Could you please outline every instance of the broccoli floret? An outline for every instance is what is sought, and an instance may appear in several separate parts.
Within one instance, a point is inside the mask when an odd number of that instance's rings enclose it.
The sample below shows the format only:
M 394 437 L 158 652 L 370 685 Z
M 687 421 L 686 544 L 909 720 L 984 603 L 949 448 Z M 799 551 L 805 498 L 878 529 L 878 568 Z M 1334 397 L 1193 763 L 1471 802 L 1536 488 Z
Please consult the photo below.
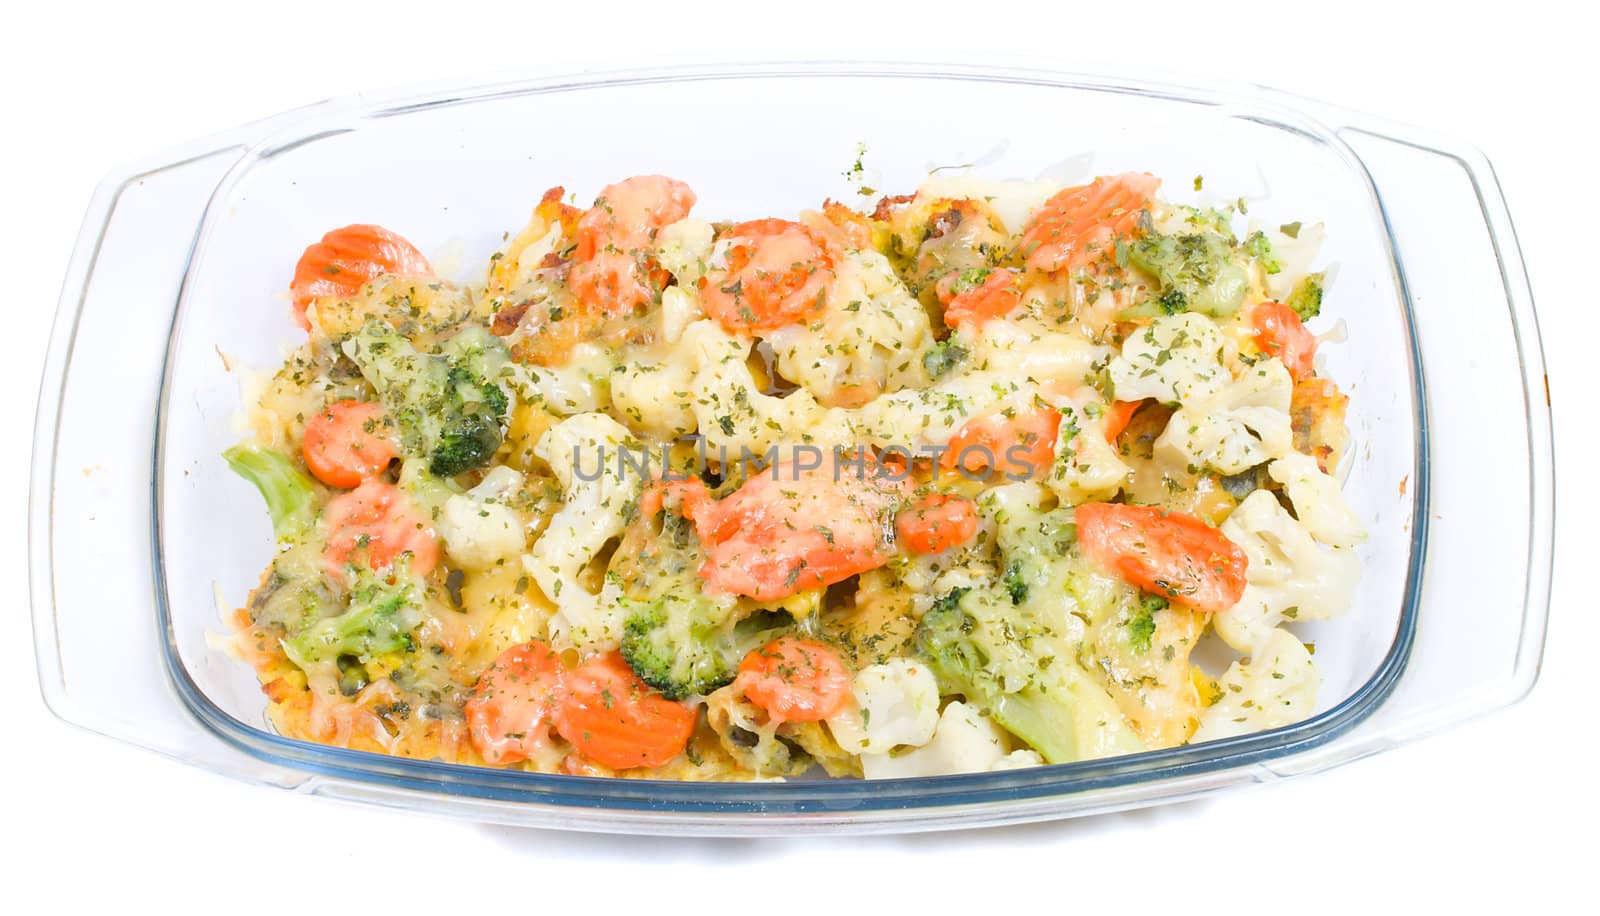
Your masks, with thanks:
M 468 328 L 443 343 L 435 353 L 420 353 L 407 338 L 382 321 L 370 320 L 342 345 L 345 353 L 359 366 L 364 377 L 372 383 L 397 421 L 407 455 L 427 458 L 429 471 L 437 477 L 451 477 L 489 462 L 503 440 L 509 404 L 508 396 L 496 382 L 510 359 L 503 344 L 481 327 Z
M 251 443 L 242 443 L 226 450 L 222 455 L 234 471 L 254 485 L 266 501 L 275 534 L 280 543 L 296 541 L 308 532 L 315 520 L 317 491 L 311 479 L 296 467 L 292 460 L 280 452 Z
M 760 613 L 736 622 L 730 620 L 726 610 L 696 595 L 665 594 L 644 602 L 628 602 L 632 609 L 625 620 L 620 652 L 639 678 L 673 700 L 709 693 L 731 682 L 743 657 L 793 626 L 791 617 L 782 613 Z
M 991 489 L 982 499 L 983 512 L 995 521 L 996 539 L 1003 565 L 1000 583 L 1012 604 L 1024 607 L 1026 613 L 1047 616 L 1056 612 L 1065 583 L 1066 565 L 1062 562 L 1069 556 L 1076 541 L 1076 529 L 1071 508 L 1041 509 L 1032 487 Z
M 311 536 L 315 526 L 321 489 L 285 454 L 253 443 L 241 443 L 222 453 L 233 470 L 257 487 L 266 502 L 279 548 L 261 585 L 253 592 L 247 609 L 252 625 L 291 628 L 319 618 L 332 599 L 324 574 L 322 550 L 324 545 Z
M 713 605 L 691 596 L 663 595 L 646 602 L 630 602 L 634 609 L 625 620 L 621 649 L 624 658 L 640 678 L 670 699 L 680 699 L 693 695 L 704 695 L 730 682 L 739 660 L 722 638 L 723 621 L 718 620 Z
M 1180 289 L 1173 288 L 1163 291 L 1159 295 L 1145 299 L 1136 305 L 1118 312 L 1116 316 L 1119 320 L 1131 320 L 1153 318 L 1166 315 L 1175 315 L 1189 310 L 1187 295 Z
M 1053 764 L 1142 748 L 1103 689 L 1080 666 L 1072 632 L 1078 619 L 1103 617 L 1115 606 L 1116 596 L 1079 587 L 1087 574 L 1077 548 L 1071 507 L 1043 508 L 1043 498 L 1036 485 L 1018 484 L 989 490 L 980 501 L 980 512 L 993 521 L 1001 575 L 983 587 L 955 589 L 937 600 L 919 622 L 912 643 L 934 671 L 944 695 L 960 694 Z
M 1007 564 L 1002 581 L 1013 604 L 1021 604 L 1027 599 L 1029 592 L 1029 580 L 1024 562 L 1020 557 L 1012 560 Z
M 923 365 L 931 379 L 937 379 L 945 375 L 966 358 L 969 351 L 952 340 L 946 340 L 935 343 L 923 356 Z
M 447 404 L 453 419 L 441 425 L 436 446 L 431 450 L 429 470 L 438 477 L 452 477 L 465 471 L 488 463 L 503 439 L 508 400 L 500 389 L 464 367 L 452 365 L 447 380 L 447 389 L 451 396 Z
M 958 296 L 983 285 L 992 273 L 990 268 L 976 267 L 978 268 L 969 268 L 961 271 L 951 285 L 951 295 Z
M 739 661 L 749 652 L 794 626 L 794 614 L 778 610 L 741 614 L 741 604 L 730 597 L 706 595 L 701 588 L 698 570 L 706 559 L 690 522 L 675 509 L 667 508 L 653 518 L 638 520 L 619 546 L 607 572 L 606 595 L 612 596 L 622 610 L 621 654 L 639 677 L 671 699 L 707 694 L 733 681 Z
M 1320 313 L 1323 296 L 1323 287 L 1324 275 L 1320 273 L 1312 273 L 1301 280 L 1292 290 L 1285 303 L 1303 322 L 1315 317 Z
M 1248 285 L 1248 275 L 1231 258 L 1232 246 L 1227 238 L 1215 232 L 1210 231 L 1178 235 L 1153 234 L 1130 244 L 1128 257 L 1132 264 L 1158 281 L 1159 293 L 1155 299 L 1129 310 L 1125 317 L 1149 317 L 1145 314 L 1171 314 L 1177 311 L 1195 311 L 1214 316 L 1232 315 L 1243 301 Z
M 1144 744 L 1125 722 L 1110 696 L 1083 670 L 1071 655 L 1062 639 L 1038 618 L 1021 612 L 1000 589 L 956 589 L 936 602 L 921 620 L 913 637 L 918 653 L 933 669 L 943 695 L 959 694 L 1052 764 L 1145 750 Z
M 422 620 L 419 592 L 403 562 L 393 573 L 392 582 L 369 572 L 364 573 L 352 590 L 346 612 L 317 620 L 284 641 L 284 648 L 290 659 L 303 668 L 347 656 L 364 663 L 378 656 L 414 648 L 413 630 Z
M 1128 624 L 1128 637 L 1130 645 L 1138 652 L 1148 652 L 1156 629 L 1155 614 L 1169 606 L 1168 600 L 1159 596 L 1145 595 L 1140 599 L 1137 611 Z
M 1282 268 L 1281 262 L 1273 252 L 1273 247 L 1264 232 L 1258 230 L 1250 234 L 1246 239 L 1243 246 L 1245 252 L 1260 263 L 1263 269 L 1267 274 L 1272 275 L 1279 273 Z
M 1053 763 L 1072 761 L 1080 757 L 1075 726 L 1076 712 L 1072 696 L 1050 669 L 1074 665 L 1073 660 L 1034 655 L 1030 644 L 1043 634 L 1032 632 L 1025 622 L 1008 623 L 1010 605 L 995 615 L 986 605 L 992 597 L 982 590 L 955 589 L 937 601 L 923 617 L 913 639 L 918 652 L 933 670 L 944 694 L 959 694 L 978 706 L 1001 725 Z M 1049 641 L 1038 638 L 1038 648 L 1044 649 Z

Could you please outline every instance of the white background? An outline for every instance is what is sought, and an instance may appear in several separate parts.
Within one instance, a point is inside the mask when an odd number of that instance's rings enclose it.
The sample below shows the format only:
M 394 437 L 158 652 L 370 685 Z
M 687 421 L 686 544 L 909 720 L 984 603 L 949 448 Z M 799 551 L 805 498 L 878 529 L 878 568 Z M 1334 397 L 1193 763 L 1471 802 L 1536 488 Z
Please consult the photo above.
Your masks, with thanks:
M 8 698 L 0 757 L 0 851 L 13 904 L 128 906 L 147 894 L 178 909 L 524 912 L 833 909 L 907 913 L 937 905 L 1082 912 L 1346 909 L 1395 897 L 1538 912 L 1592 907 L 1596 773 L 1594 648 L 1600 639 L 1587 577 L 1594 553 L 1592 330 L 1597 291 L 1594 20 L 1576 4 L 1518 3 L 1475 14 L 1459 3 L 1431 11 L 1398 3 L 1104 3 L 1069 11 L 1066 4 L 802 2 L 715 5 L 578 3 L 575 11 L 543 11 L 535 0 L 499 8 L 440 0 L 355 7 L 278 0 L 250 5 L 128 3 L 104 9 L 33 3 L 7 13 L 0 76 L 5 128 L 0 144 L 0 246 L 9 349 L 3 372 L 3 499 L 0 694 Z M 1107 62 L 1169 75 L 1252 81 L 1451 133 L 1477 143 L 1495 163 L 1519 231 L 1541 316 L 1555 402 L 1560 502 L 1556 587 L 1543 676 L 1521 705 L 1422 742 L 1325 774 L 1162 809 L 1048 825 L 958 834 L 818 842 L 653 841 L 490 828 L 364 809 L 237 784 L 64 726 L 40 702 L 31 650 L 24 571 L 27 447 L 45 339 L 79 221 L 97 179 L 120 161 L 334 94 L 520 67 L 619 65 L 705 53 L 800 56 L 884 52 L 935 60 L 1016 51 L 1087 71 Z M 718 114 L 722 137 L 738 143 L 737 117 Z

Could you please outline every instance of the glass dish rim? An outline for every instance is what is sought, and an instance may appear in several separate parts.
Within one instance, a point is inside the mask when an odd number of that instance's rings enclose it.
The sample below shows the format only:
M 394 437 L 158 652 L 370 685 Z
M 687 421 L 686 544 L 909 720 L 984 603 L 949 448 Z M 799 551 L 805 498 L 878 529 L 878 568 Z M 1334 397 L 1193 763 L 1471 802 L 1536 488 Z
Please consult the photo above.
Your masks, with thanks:
M 323 103 L 272 119 L 277 129 L 252 144 L 218 183 L 200 223 L 175 306 L 156 417 L 150 516 L 157 622 L 162 638 L 164 667 L 184 706 L 211 734 L 261 760 L 303 771 L 399 788 L 574 807 L 730 814 L 874 810 L 955 806 L 1051 797 L 1241 768 L 1314 748 L 1338 738 L 1375 712 L 1396 686 L 1409 658 L 1416 633 L 1429 527 L 1429 437 L 1426 390 L 1412 300 L 1383 205 L 1362 160 L 1341 138 L 1314 118 L 1260 95 L 1211 88 L 1027 68 L 849 61 L 724 63 L 546 76 L 463 87 L 426 87 Z M 1396 636 L 1378 669 L 1363 685 L 1337 705 L 1309 719 L 1266 732 L 1118 757 L 1003 772 L 878 780 L 793 781 L 784 783 L 692 782 L 634 779 L 624 780 L 527 772 L 395 757 L 289 739 L 241 721 L 219 707 L 191 680 L 179 654 L 169 606 L 161 512 L 170 381 L 179 325 L 189 303 L 189 278 L 216 224 L 216 205 L 253 165 L 272 156 L 355 127 L 316 129 L 318 120 L 343 119 L 354 124 L 452 105 L 472 104 L 507 97 L 640 84 L 793 77 L 894 78 L 1001 82 L 1156 97 L 1185 103 L 1233 106 L 1267 126 L 1301 133 L 1334 151 L 1363 184 L 1384 228 L 1382 240 L 1403 311 L 1416 429 L 1410 551 Z

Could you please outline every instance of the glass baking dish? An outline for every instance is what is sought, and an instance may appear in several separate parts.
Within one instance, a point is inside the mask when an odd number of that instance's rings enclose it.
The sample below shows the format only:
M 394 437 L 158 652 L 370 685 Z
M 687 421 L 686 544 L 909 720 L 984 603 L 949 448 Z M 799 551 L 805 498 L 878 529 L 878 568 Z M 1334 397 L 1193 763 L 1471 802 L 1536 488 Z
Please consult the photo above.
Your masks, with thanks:
M 448 87 L 325 102 L 178 148 L 112 174 L 96 193 L 70 266 L 49 351 L 36 428 L 30 530 L 35 634 L 44 699 L 66 721 L 221 773 L 301 791 L 498 822 L 637 833 L 728 834 L 901 831 L 1020 822 L 1137 807 L 1332 767 L 1518 700 L 1536 681 L 1548 607 L 1554 499 L 1549 406 L 1534 310 L 1509 217 L 1487 160 L 1467 146 L 1374 118 L 1256 88 L 1189 87 L 1031 69 L 891 63 L 717 64 Z M 1138 168 L 1165 177 L 1168 198 L 1188 203 L 1188 178 L 1203 174 L 1207 190 L 1249 198 L 1249 215 L 1267 226 L 1298 219 L 1328 224 L 1324 261 L 1337 266 L 1324 313 L 1344 321 L 1349 340 L 1326 348 L 1329 374 L 1351 394 L 1347 496 L 1369 531 L 1356 607 L 1347 617 L 1299 629 L 1317 644 L 1324 682 L 1315 716 L 1276 731 L 1118 758 L 1003 772 L 904 780 L 705 784 L 538 775 L 379 756 L 287 740 L 270 732 L 253 672 L 207 644 L 256 580 L 274 545 L 257 494 L 228 470 L 219 453 L 237 439 L 242 377 L 277 365 L 296 334 L 283 290 L 298 252 L 329 227 L 364 221 L 399 227 L 440 265 L 480 265 L 551 184 L 587 194 L 625 175 L 659 172 L 687 180 L 701 196 L 698 212 L 731 218 L 790 212 L 851 192 L 843 177 L 861 142 L 875 187 L 909 191 L 934 167 L 975 163 L 984 178 L 1081 177 Z

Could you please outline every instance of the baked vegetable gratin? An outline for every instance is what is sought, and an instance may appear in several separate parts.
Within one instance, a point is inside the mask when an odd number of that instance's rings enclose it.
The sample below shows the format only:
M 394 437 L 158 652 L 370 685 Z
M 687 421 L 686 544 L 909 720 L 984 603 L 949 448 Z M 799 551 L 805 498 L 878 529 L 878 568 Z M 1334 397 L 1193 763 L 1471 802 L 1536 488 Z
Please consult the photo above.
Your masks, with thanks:
M 345 226 L 305 250 L 292 276 L 293 313 L 309 336 L 246 397 L 251 437 L 225 456 L 266 498 L 279 548 L 225 643 L 260 675 L 274 727 L 285 736 L 372 752 L 533 771 L 689 780 L 780 778 L 819 768 L 832 776 L 907 777 L 1062 763 L 1226 737 L 1290 724 L 1313 713 L 1320 677 L 1293 623 L 1341 614 L 1352 600 L 1362 531 L 1333 476 L 1345 447 L 1345 396 L 1316 370 L 1317 339 L 1304 325 L 1320 313 L 1324 275 L 1312 271 L 1320 225 L 1252 226 L 1244 204 L 1201 208 L 1164 203 L 1153 176 L 1128 172 L 1076 186 L 933 175 L 915 194 L 883 198 L 869 214 L 827 200 L 820 211 L 730 224 L 693 217 L 694 191 L 665 176 L 634 177 L 606 187 L 586 210 L 554 187 L 471 287 L 444 281 L 409 241 L 377 225 Z

